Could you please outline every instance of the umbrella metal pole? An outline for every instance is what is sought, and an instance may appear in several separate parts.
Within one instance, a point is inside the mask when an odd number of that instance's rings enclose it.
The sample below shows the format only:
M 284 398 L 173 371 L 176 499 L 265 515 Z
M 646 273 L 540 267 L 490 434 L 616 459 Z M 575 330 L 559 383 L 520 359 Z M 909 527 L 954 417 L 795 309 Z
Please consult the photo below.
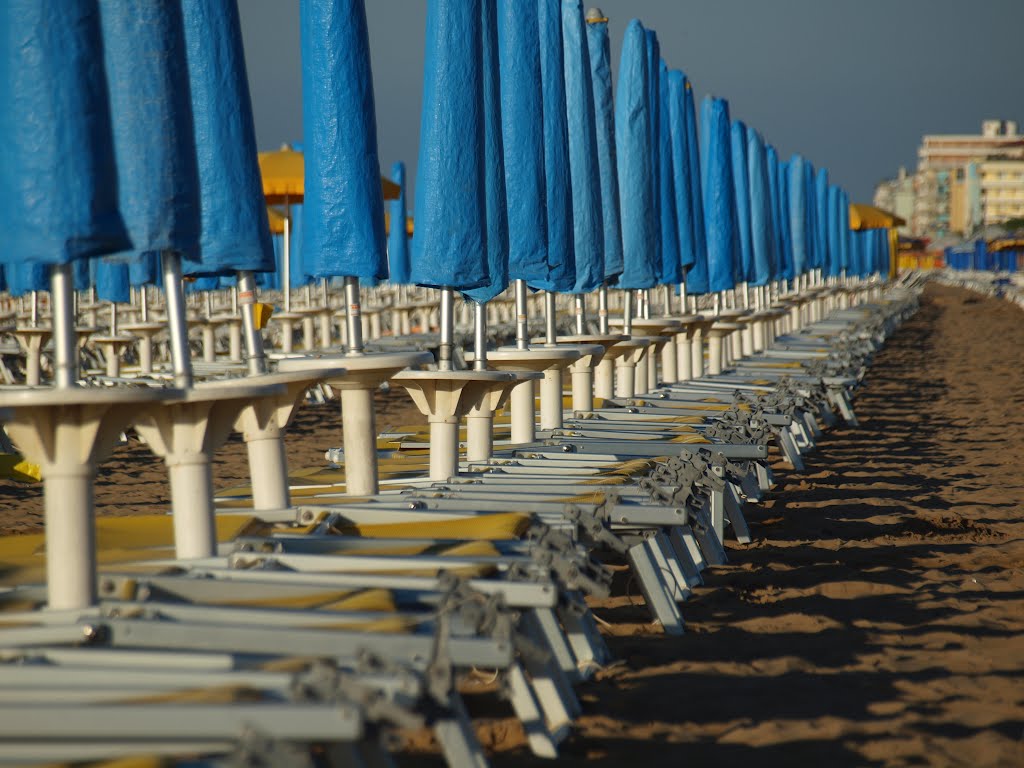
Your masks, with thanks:
M 69 388 L 75 386 L 78 378 L 78 351 L 75 327 L 75 316 L 73 298 L 73 266 L 69 264 L 56 264 L 51 267 L 51 301 L 53 341 L 54 348 L 55 386 L 59 388 Z
M 344 286 L 346 302 L 346 325 L 348 344 L 347 355 L 362 355 L 364 352 L 362 334 L 360 292 L 359 281 L 358 277 L 346 276 L 344 280 Z
M 672 294 L 672 285 L 667 283 L 663 287 L 663 299 L 664 315 L 670 317 L 673 315 L 673 310 L 671 298 Z
M 146 285 L 141 285 L 139 291 L 140 315 L 141 322 L 148 322 L 148 294 Z
M 442 371 L 450 371 L 454 369 L 453 360 L 454 334 L 454 320 L 453 315 L 454 293 L 453 288 L 443 286 L 440 290 L 440 341 L 438 355 L 438 369 Z
M 545 317 L 546 333 L 545 344 L 554 346 L 557 342 L 556 319 L 556 302 L 557 294 L 550 290 L 545 292 Z
M 609 334 L 608 304 L 608 289 L 607 284 L 602 284 L 599 289 L 598 296 L 599 334 Z
M 487 307 L 486 302 L 474 303 L 474 369 L 482 371 L 487 369 Z
M 686 285 L 685 281 L 680 283 L 680 290 L 681 312 L 683 315 L 687 314 L 687 298 Z
M 575 315 L 575 334 L 582 335 L 586 333 L 586 309 L 585 296 L 581 294 L 574 295 Z
M 516 349 L 525 350 L 529 348 L 528 313 L 527 296 L 527 288 L 526 281 L 521 279 L 516 279 L 514 287 L 516 315 Z
M 164 286 L 170 341 L 170 347 L 175 386 L 184 389 L 193 387 L 193 374 L 188 343 L 185 302 L 182 280 L 181 259 L 177 252 L 168 250 L 162 252 L 162 262 Z
M 627 335 L 632 335 L 632 316 L 633 292 L 629 290 L 624 291 L 623 312 L 623 332 Z
M 284 311 L 288 314 L 291 310 L 290 281 L 290 208 L 286 205 L 286 214 L 283 224 L 284 229 L 283 234 L 282 285 Z
M 249 375 L 255 376 L 267 373 L 267 365 L 263 342 L 262 334 L 256 326 L 255 310 L 256 286 L 253 271 L 240 271 L 237 273 L 238 301 L 241 313 L 244 339 L 245 343 Z
M 31 293 L 30 307 L 31 315 L 31 326 L 34 328 L 38 326 L 38 292 L 34 289 Z

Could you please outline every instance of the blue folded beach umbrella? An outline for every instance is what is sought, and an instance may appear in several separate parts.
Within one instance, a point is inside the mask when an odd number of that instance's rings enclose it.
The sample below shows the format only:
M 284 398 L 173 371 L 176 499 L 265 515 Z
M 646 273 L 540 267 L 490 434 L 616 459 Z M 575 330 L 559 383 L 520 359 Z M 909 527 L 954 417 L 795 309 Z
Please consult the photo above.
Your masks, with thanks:
M 651 170 L 649 178 L 652 188 L 652 194 L 655 204 L 652 214 L 656 234 L 653 257 L 656 265 L 657 282 L 661 282 L 661 273 L 663 268 L 662 253 L 662 207 L 660 203 L 661 195 L 660 132 L 660 46 L 655 32 L 651 29 L 645 29 L 648 82 L 648 101 L 650 112 L 650 124 Z
M 778 175 L 779 199 L 780 206 L 779 211 L 780 228 L 782 235 L 782 248 L 780 262 L 782 279 L 790 281 L 794 280 L 796 275 L 794 258 L 791 213 L 790 188 L 790 162 L 780 162 Z
M 785 245 L 783 229 L 783 218 L 780 177 L 782 172 L 777 152 L 773 145 L 766 145 L 765 156 L 768 175 L 771 206 L 771 217 L 773 242 L 771 280 L 776 281 L 784 279 L 784 249 Z
M 822 168 L 818 170 L 815 181 L 815 187 L 817 255 L 817 268 L 826 270 L 830 259 L 828 230 L 829 224 L 829 175 L 827 169 Z
M 538 0 L 539 46 L 543 111 L 544 154 L 546 189 L 548 286 L 531 284 L 532 287 L 561 292 L 571 291 L 576 281 L 574 244 L 573 207 L 569 158 L 562 34 L 561 0 Z
M 614 113 L 615 106 L 612 94 L 612 81 L 610 59 L 610 44 L 608 32 L 608 19 L 597 16 L 587 19 L 586 31 L 593 91 L 597 159 L 599 173 L 603 239 L 604 279 L 613 282 L 624 269 L 617 161 L 616 156 Z
M 6 241 L 0 252 L 0 263 L 67 264 L 79 259 L 123 251 L 131 246 L 118 206 L 118 184 L 106 79 L 104 71 L 99 10 L 97 2 L 56 3 L 37 0 L 5 0 L 0 6 L 0 110 L 0 224 Z
M 483 0 L 481 7 L 481 45 L 484 160 L 484 184 L 486 227 L 485 233 L 488 280 L 486 284 L 464 292 L 467 297 L 479 303 L 487 302 L 501 293 L 508 287 L 509 238 L 501 116 L 501 103 L 496 0 Z
M 839 227 L 840 231 L 840 268 L 843 274 L 849 272 L 851 257 L 851 240 L 849 236 L 850 229 L 849 222 L 849 194 L 843 189 L 841 195 L 840 209 L 839 213 L 840 217 Z
M 670 177 L 674 192 L 681 268 L 686 271 L 696 262 L 696 239 L 694 229 L 694 204 L 690 176 L 690 163 L 685 111 L 685 91 L 690 86 L 684 74 L 676 69 L 668 72 L 667 110 L 669 122 L 671 169 Z
M 731 130 L 727 101 L 708 96 L 703 102 L 701 117 L 701 152 L 703 163 L 704 210 L 706 226 L 710 292 L 719 292 L 734 288 L 738 251 L 736 228 L 735 199 L 732 176 L 731 153 Z
M 561 7 L 564 56 L 564 74 L 566 98 L 576 281 L 571 291 L 577 295 L 595 291 L 605 280 L 604 243 L 604 228 L 602 216 L 601 183 L 596 134 L 594 89 L 591 72 L 591 56 L 581 0 L 564 0 Z
M 754 271 L 753 260 L 753 250 L 751 226 L 751 207 L 749 173 L 747 153 L 748 131 L 747 126 L 741 121 L 733 121 L 731 125 L 731 156 L 734 197 L 734 207 L 737 226 L 736 231 L 739 258 L 735 275 L 737 281 L 744 282 L 752 280 Z
M 544 133 L 541 81 L 539 24 L 536 3 L 517 0 L 498 0 L 498 31 L 502 130 L 509 239 L 509 278 L 524 281 L 534 288 L 549 289 L 554 287 L 547 264 L 547 217 Z
M 429 0 L 427 7 L 423 97 L 415 211 L 416 223 L 413 240 L 412 280 L 417 284 L 466 290 L 487 284 L 489 278 L 486 257 L 486 211 L 484 166 L 483 86 L 480 0 Z
M 805 273 L 809 265 L 808 211 L 806 162 L 802 156 L 796 154 L 789 160 L 787 181 L 789 214 L 789 233 L 791 245 L 792 257 L 792 279 Z
M 659 127 L 656 144 L 658 161 L 659 202 L 660 220 L 661 268 L 658 283 L 678 286 L 683 277 L 680 247 L 680 234 L 676 201 L 676 185 L 674 177 L 672 137 L 669 109 L 670 92 L 669 79 L 669 72 L 664 61 L 659 61 L 658 119 Z
M 405 171 L 405 164 L 397 161 L 392 167 L 391 178 L 399 187 L 399 194 L 397 199 L 389 201 L 390 229 L 388 235 L 388 255 L 389 277 L 390 282 L 398 284 L 405 284 L 410 282 L 410 258 L 408 238 L 406 227 L 407 213 Z
M 303 98 L 304 161 L 305 165 L 303 252 L 306 273 L 315 278 L 343 276 L 372 280 L 385 279 L 388 274 L 375 112 L 367 26 L 363 0 L 302 0 L 300 4 Z M 458 190 L 447 190 L 454 197 L 461 199 Z M 417 231 L 422 226 L 417 209 Z
M 627 26 L 621 51 L 616 101 L 615 127 L 624 263 L 618 286 L 627 290 L 652 288 L 656 283 L 660 265 L 655 256 L 659 233 L 655 225 L 654 212 L 656 201 L 651 180 L 652 166 L 650 84 L 646 35 L 642 24 L 634 18 Z
M 828 220 L 827 236 L 828 240 L 828 256 L 825 268 L 825 274 L 829 277 L 838 277 L 841 271 L 841 214 L 840 210 L 841 204 L 841 189 L 835 185 L 829 185 L 827 198 Z
M 275 266 L 256 148 L 255 135 L 237 4 L 234 0 L 211 3 L 206 0 L 182 0 L 184 34 L 187 56 L 199 184 L 201 229 L 198 262 L 185 265 L 185 274 L 218 275 L 241 271 L 268 271 Z
M 764 142 L 755 130 L 747 128 L 747 176 L 749 185 L 750 241 L 752 260 L 752 270 L 748 278 L 751 284 L 756 287 L 767 285 L 772 278 L 772 269 L 774 242 L 774 230 L 772 211 L 772 197 Z
M 5 271 L 8 293 L 14 297 L 21 296 L 36 291 L 45 291 L 50 289 L 50 272 L 49 265 L 42 263 L 25 261 L 21 262 L 11 261 L 2 266 Z
M 706 158 L 702 157 L 702 149 L 698 139 L 696 112 L 692 88 L 688 80 L 684 80 L 684 113 L 687 135 L 687 148 L 689 160 L 689 173 L 694 229 L 695 260 L 686 276 L 687 291 L 691 294 L 698 295 L 707 293 L 709 289 L 709 273 L 707 255 L 706 224 L 704 210 L 703 185 L 703 166 L 706 162 Z
M 127 271 L 103 264 L 97 267 L 96 284 L 99 297 L 112 301 L 127 301 L 127 284 L 121 292 L 114 283 L 124 277 L 134 286 L 157 284 L 159 275 L 158 254 L 173 250 L 192 262 L 200 256 L 200 204 L 195 125 L 210 129 L 209 123 L 193 122 L 182 5 L 171 3 L 153 3 L 146 0 L 127 0 L 99 5 L 104 39 L 104 59 L 111 107 L 113 136 L 118 172 L 118 201 L 131 242 L 131 250 L 110 257 L 129 263 Z M 210 214 L 220 216 L 220 209 L 211 209 Z
M 104 259 L 93 259 L 91 281 L 96 289 L 96 295 L 99 300 L 118 303 L 125 303 L 130 301 L 130 280 L 128 264 Z

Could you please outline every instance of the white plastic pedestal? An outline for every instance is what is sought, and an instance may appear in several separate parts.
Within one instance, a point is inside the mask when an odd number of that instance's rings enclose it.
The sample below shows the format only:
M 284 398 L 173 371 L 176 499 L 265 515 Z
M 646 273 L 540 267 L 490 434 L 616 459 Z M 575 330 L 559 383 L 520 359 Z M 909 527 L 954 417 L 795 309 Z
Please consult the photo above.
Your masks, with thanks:
M 728 323 L 735 326 L 730 334 L 723 337 L 722 358 L 724 368 L 730 367 L 735 360 L 743 357 L 742 344 L 742 333 L 745 327 L 743 318 L 752 312 L 748 309 L 733 308 L 735 309 L 722 309 L 718 317 L 719 323 Z
M 444 481 L 458 474 L 459 423 L 462 417 L 485 400 L 491 392 L 500 392 L 509 389 L 515 379 L 510 373 L 495 371 L 458 370 L 454 371 L 401 371 L 391 380 L 405 389 L 421 413 L 427 416 L 430 430 L 429 480 Z
M 316 332 L 316 327 L 318 316 L 325 311 L 322 307 L 307 307 L 297 310 L 297 313 L 301 318 L 303 333 L 303 349 L 310 353 L 317 349 Z
M 103 351 L 105 362 L 106 375 L 113 378 L 120 377 L 120 365 L 122 352 L 135 342 L 135 337 L 128 335 L 119 334 L 106 336 L 96 336 L 92 338 L 92 342 L 100 346 Z
M 697 379 L 703 377 L 705 370 L 704 344 L 708 337 L 710 329 L 717 321 L 717 317 L 712 315 L 701 315 L 695 326 L 691 349 L 691 356 L 692 378 Z
M 96 602 L 96 567 L 94 517 L 94 483 L 98 464 L 109 455 L 121 433 L 140 413 L 166 399 L 181 396 L 181 391 L 152 388 L 95 387 L 71 388 L 11 388 L 0 391 L 0 410 L 6 411 L 5 426 L 12 440 L 28 460 L 40 466 L 43 478 L 47 561 L 48 605 L 54 609 L 80 609 Z
M 52 329 L 48 327 L 36 327 L 27 326 L 15 328 L 14 334 L 19 344 L 26 353 L 26 386 L 38 386 L 41 382 L 41 358 L 42 350 L 52 335 Z
M 288 472 L 284 441 L 284 431 L 290 421 L 295 408 L 299 406 L 307 390 L 318 382 L 329 378 L 336 379 L 344 375 L 344 368 L 339 367 L 311 372 L 302 371 L 280 372 L 250 377 L 240 380 L 247 384 L 283 386 L 281 395 L 269 395 L 254 400 L 244 405 L 234 422 L 234 429 L 242 434 L 247 448 L 252 488 L 253 509 L 258 510 L 278 510 L 290 507 Z
M 635 318 L 630 321 L 635 336 L 666 337 L 663 341 L 653 341 L 645 357 L 647 371 L 645 384 L 640 386 L 639 373 L 636 374 L 637 378 L 636 394 L 649 391 L 657 387 L 658 381 L 657 366 L 659 355 L 661 364 L 661 379 L 665 384 L 675 383 L 678 379 L 678 361 L 675 343 L 668 343 L 676 334 L 681 332 L 680 321 L 675 318 L 661 316 L 649 318 Z M 616 318 L 609 321 L 612 326 L 624 326 L 624 320 Z
M 396 352 L 355 355 L 333 354 L 282 358 L 278 363 L 278 371 L 304 371 L 312 375 L 322 369 L 345 368 L 345 374 L 339 378 L 328 377 L 323 380 L 340 392 L 346 494 L 357 496 L 376 495 L 379 491 L 378 468 L 376 446 L 377 436 L 373 395 L 380 385 L 403 369 L 434 362 L 430 352 Z
M 688 381 L 694 378 L 694 355 L 693 348 L 696 341 L 698 347 L 701 343 L 700 338 L 701 325 L 703 318 L 699 315 L 685 315 L 679 318 L 679 331 L 675 336 L 675 342 L 677 350 L 677 381 Z
M 572 411 L 592 411 L 594 406 L 596 372 L 609 359 L 608 369 L 609 382 L 613 382 L 613 357 L 609 358 L 609 350 L 627 337 L 621 334 L 585 334 L 559 337 L 557 343 L 578 346 L 586 345 L 600 347 L 600 351 L 590 355 L 584 355 L 570 366 L 572 381 Z M 610 397 L 612 393 L 608 393 L 605 397 Z
M 724 368 L 724 354 L 723 349 L 724 339 L 743 327 L 737 323 L 718 321 L 707 331 L 709 352 L 708 359 L 708 375 L 720 375 Z
M 622 342 L 629 340 L 629 336 L 622 334 L 609 334 L 605 335 L 587 337 L 591 343 L 601 343 L 605 348 L 605 352 L 601 360 L 595 368 L 594 373 L 594 397 L 611 400 L 615 395 L 615 375 L 616 359 L 629 352 L 629 348 L 622 346 Z M 600 339 L 609 341 L 597 341 Z
M 280 352 L 290 355 L 294 350 L 294 324 L 301 319 L 301 315 L 295 312 L 281 312 L 272 314 L 272 320 L 277 321 L 281 327 L 281 337 Z
M 538 345 L 525 350 L 514 347 L 503 347 L 486 353 L 489 367 L 499 371 L 536 371 L 545 374 L 540 383 L 541 413 L 541 429 L 556 429 L 562 425 L 562 371 L 583 355 L 577 347 L 546 346 Z M 512 443 L 532 443 L 536 437 L 536 407 L 534 397 L 535 386 L 533 380 L 525 380 L 513 387 L 510 396 Z M 473 360 L 472 355 L 467 355 L 467 359 Z
M 146 322 L 129 323 L 121 325 L 122 329 L 138 338 L 138 355 L 140 371 L 144 376 L 153 373 L 153 341 L 154 337 L 165 330 L 167 326 L 163 323 L 146 321 Z
M 211 319 L 211 323 L 215 326 L 227 326 L 228 330 L 229 344 L 229 362 L 238 363 L 242 362 L 242 318 L 237 315 L 226 314 L 216 316 Z
M 216 553 L 216 544 L 211 464 L 213 455 L 230 434 L 240 411 L 257 398 L 282 396 L 286 390 L 283 386 L 250 384 L 247 378 L 204 382 L 181 392 L 178 398 L 157 408 L 148 409 L 135 423 L 135 429 L 157 456 L 163 458 L 168 468 L 171 494 L 176 554 L 179 559 L 213 557 Z
M 467 433 L 466 452 L 466 461 L 486 461 L 492 458 L 494 438 L 493 431 L 494 416 L 496 411 L 507 403 L 513 387 L 526 380 L 538 380 L 543 378 L 543 373 L 531 371 L 505 371 L 510 380 L 504 386 L 491 389 L 466 414 Z
M 616 358 L 615 397 L 632 397 L 636 394 L 635 383 L 635 371 L 643 359 L 651 343 L 650 338 L 638 337 L 632 337 L 619 343 L 612 348 L 626 350 Z

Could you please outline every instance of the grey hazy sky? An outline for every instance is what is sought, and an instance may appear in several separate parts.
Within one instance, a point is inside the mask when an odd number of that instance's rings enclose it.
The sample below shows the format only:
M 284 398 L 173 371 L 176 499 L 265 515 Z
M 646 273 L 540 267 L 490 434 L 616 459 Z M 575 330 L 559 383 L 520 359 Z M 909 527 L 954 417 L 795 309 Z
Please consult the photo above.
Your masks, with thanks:
M 662 55 L 671 67 L 686 71 L 699 99 L 709 93 L 729 99 L 732 115 L 758 129 L 786 156 L 797 150 L 830 172 L 834 182 L 844 185 L 856 200 L 870 201 L 875 184 L 903 164 L 913 169 L 922 133 L 977 133 L 984 118 L 1024 119 L 1024 63 L 1021 59 L 1024 0 L 676 0 L 605 0 L 598 4 L 609 18 L 614 65 L 627 21 L 635 17 L 658 32 Z M 385 174 L 395 160 L 405 160 L 411 180 L 415 178 L 421 99 L 425 0 L 366 0 L 376 101 L 380 159 Z M 288 141 L 302 141 L 298 0 L 239 0 L 259 148 L 270 149 Z

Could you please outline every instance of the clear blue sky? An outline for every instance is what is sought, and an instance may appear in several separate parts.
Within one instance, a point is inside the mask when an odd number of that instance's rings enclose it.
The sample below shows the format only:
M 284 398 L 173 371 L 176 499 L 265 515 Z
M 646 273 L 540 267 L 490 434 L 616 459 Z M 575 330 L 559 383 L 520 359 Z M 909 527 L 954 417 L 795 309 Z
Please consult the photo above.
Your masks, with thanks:
M 913 169 L 921 134 L 977 132 L 984 118 L 1024 119 L 1024 0 L 656 0 L 606 0 L 598 4 L 610 19 L 614 63 L 626 22 L 635 17 L 658 32 L 662 54 L 670 66 L 687 72 L 699 98 L 709 93 L 729 99 L 733 116 L 760 130 L 785 155 L 797 151 L 830 170 L 833 181 L 845 186 L 856 199 L 869 201 L 875 184 L 903 164 Z M 425 0 L 366 0 L 376 100 L 380 160 L 386 173 L 393 161 L 404 160 L 414 181 L 421 99 Z M 239 0 L 259 146 L 265 150 L 302 137 L 298 0 Z

